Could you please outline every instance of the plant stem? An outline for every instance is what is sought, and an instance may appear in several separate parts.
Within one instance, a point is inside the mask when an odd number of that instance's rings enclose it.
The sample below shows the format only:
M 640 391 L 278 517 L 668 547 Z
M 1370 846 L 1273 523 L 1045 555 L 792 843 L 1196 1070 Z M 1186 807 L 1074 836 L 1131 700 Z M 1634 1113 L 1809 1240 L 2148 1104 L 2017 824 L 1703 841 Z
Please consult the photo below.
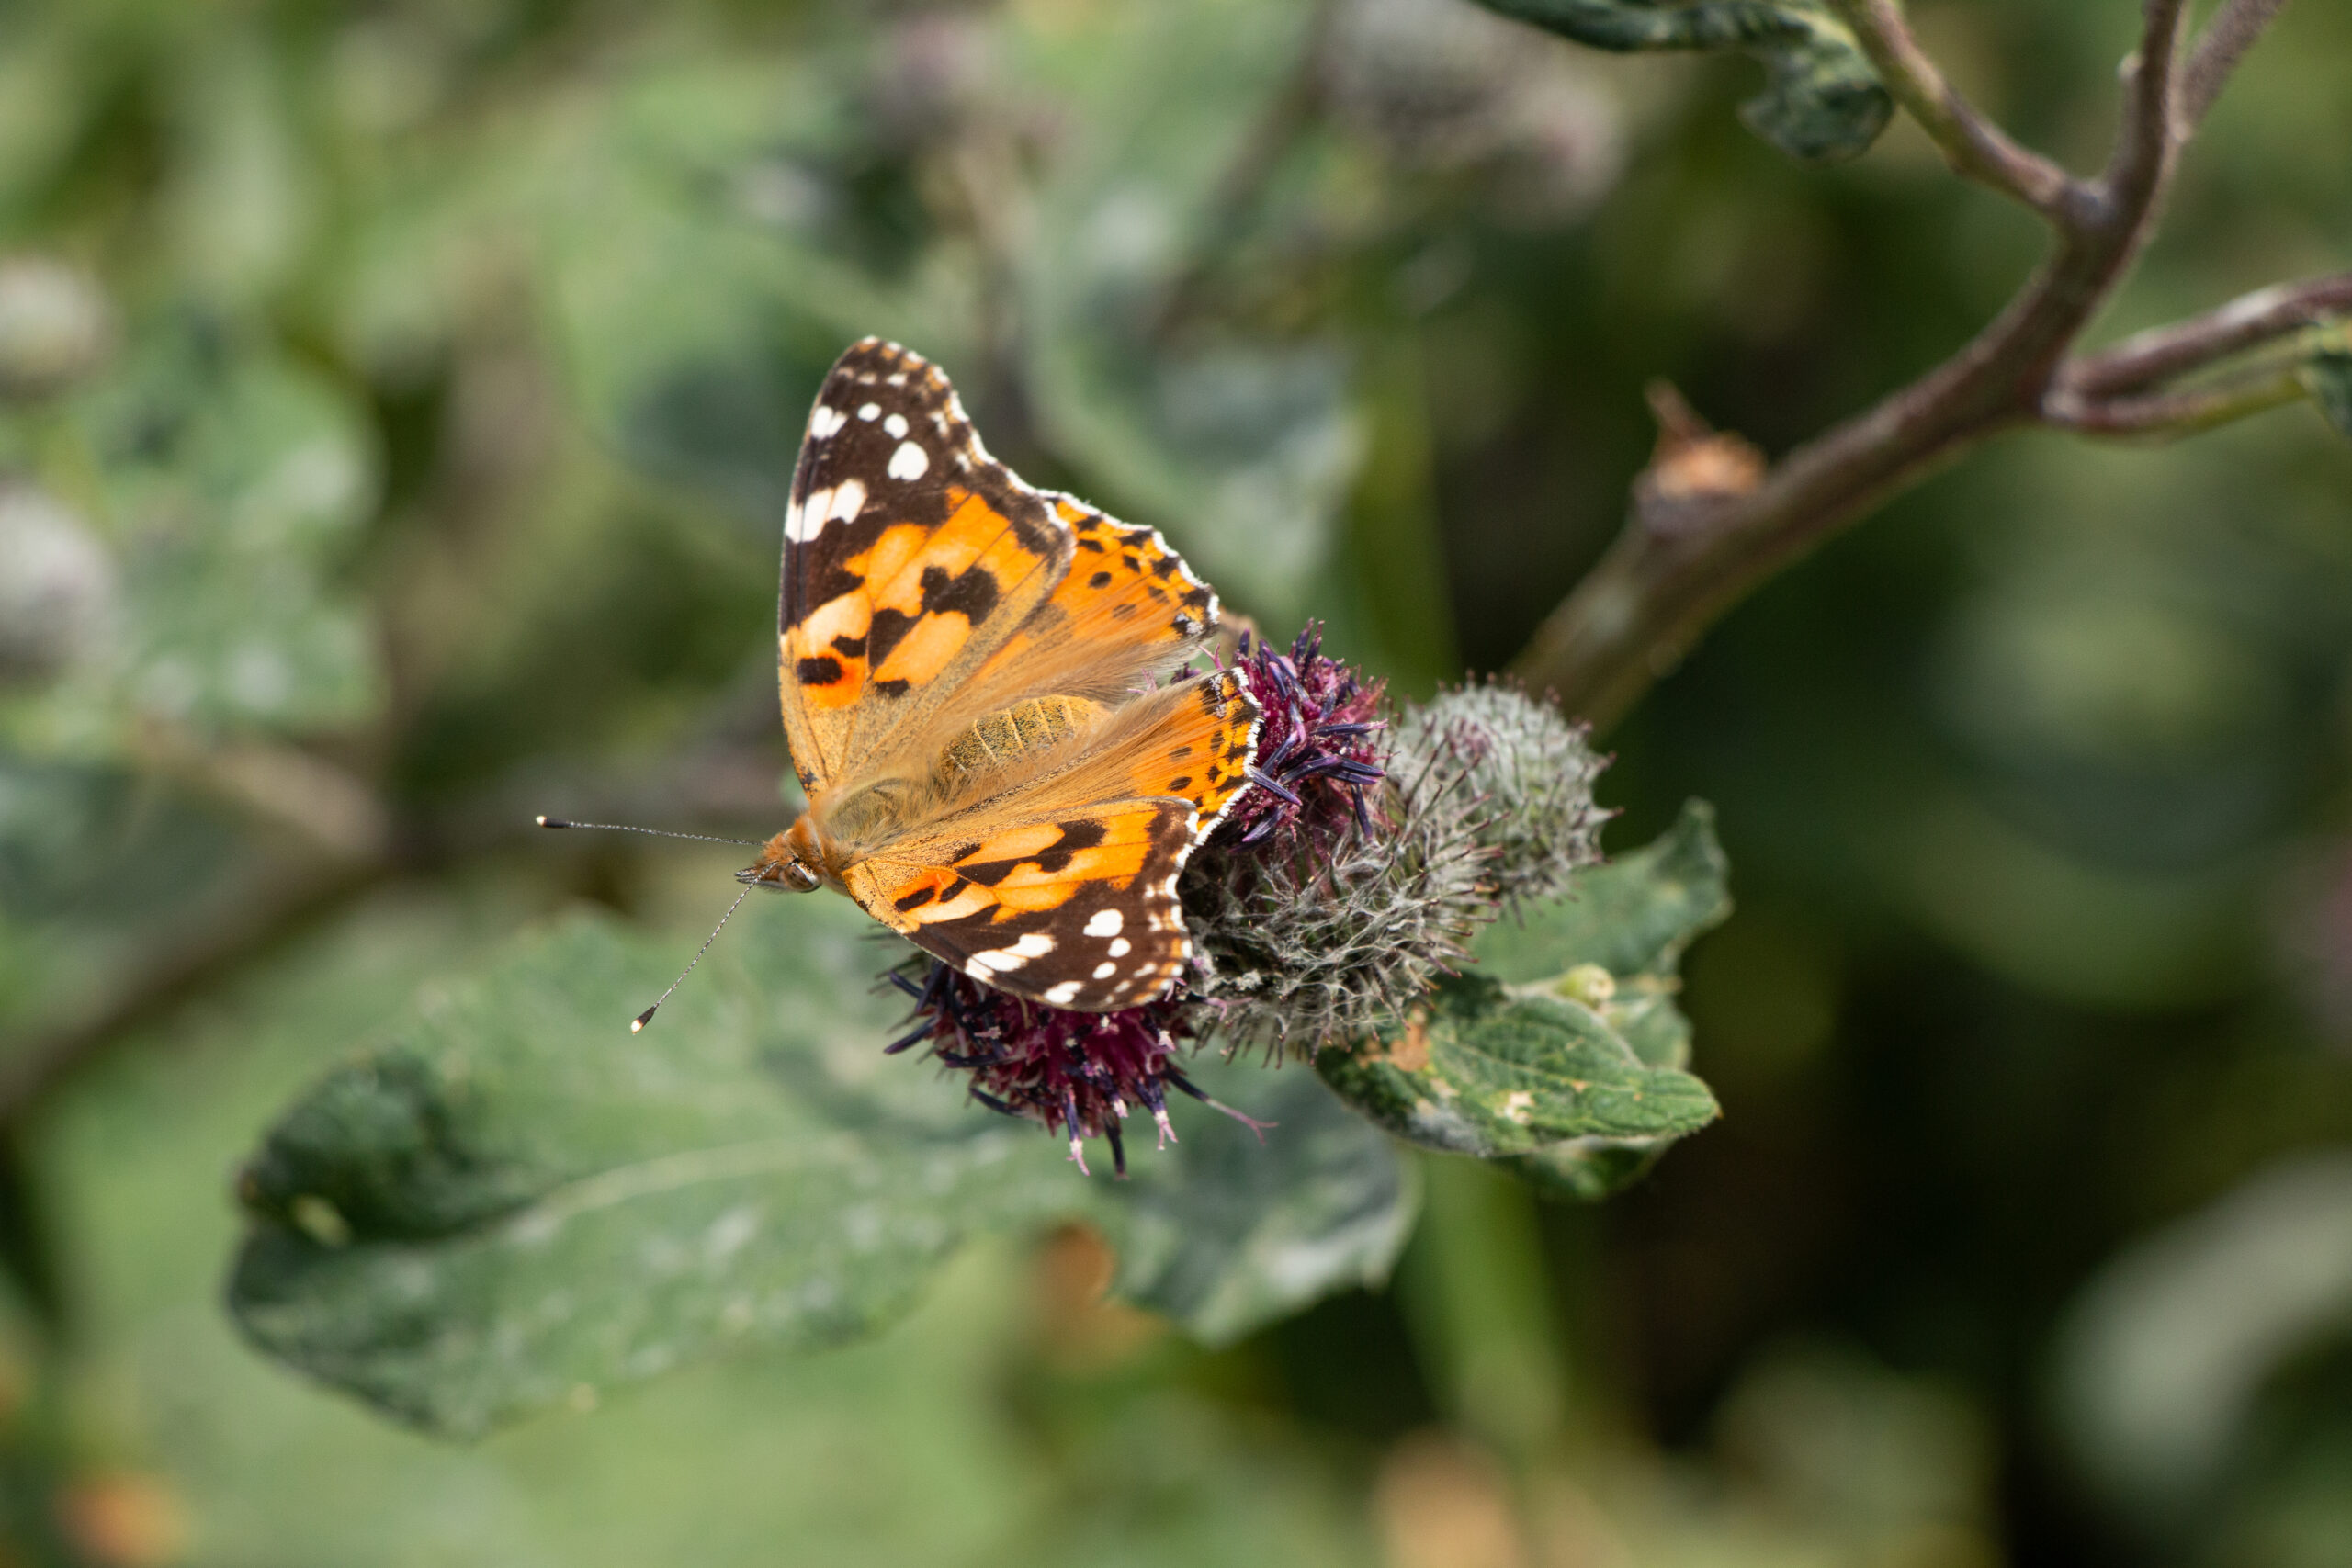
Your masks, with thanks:
M 2291 367 L 2272 367 L 2228 382 L 2194 390 L 2132 395 L 2089 400 L 2056 392 L 2045 402 L 2041 418 L 2045 424 L 2090 436 L 2139 438 L 2161 441 L 2202 432 L 2261 412 L 2304 400 L 2308 393 Z

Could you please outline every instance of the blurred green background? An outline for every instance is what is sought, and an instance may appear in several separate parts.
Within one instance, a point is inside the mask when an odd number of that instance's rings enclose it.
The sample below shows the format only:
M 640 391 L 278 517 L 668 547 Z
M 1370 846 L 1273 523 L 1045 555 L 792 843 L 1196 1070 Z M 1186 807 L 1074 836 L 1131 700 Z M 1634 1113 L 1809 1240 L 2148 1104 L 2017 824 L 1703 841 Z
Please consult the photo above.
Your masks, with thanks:
M 834 354 L 866 332 L 901 338 L 951 370 L 993 447 L 1025 472 L 1165 528 L 1236 607 L 1284 635 L 1305 615 L 1403 694 L 1503 664 L 1613 532 L 1650 439 L 1642 383 L 1671 377 L 1709 417 L 1779 452 L 1946 355 L 1996 308 L 2039 254 L 2031 219 L 1955 181 L 1907 125 L 1843 168 L 1796 166 L 1739 128 L 1751 62 L 1591 56 L 1448 0 L 1020 0 L 968 6 L 471 0 L 7 0 L 0 5 L 0 1564 L 1172 1563 L 2078 1565 L 2352 1564 L 2352 452 L 2305 408 L 2154 452 L 2017 436 L 1929 483 L 1758 593 L 1611 737 L 1612 843 L 1645 842 L 1694 794 L 1717 803 L 1740 913 L 1691 953 L 1687 1002 L 1726 1117 L 1604 1208 L 1550 1206 L 1466 1162 L 1423 1159 L 1430 1213 L 1388 1291 L 1348 1294 L 1215 1355 L 1097 1297 L 1106 1259 L 1082 1233 L 968 1252 L 908 1323 L 851 1350 L 707 1365 L 462 1449 L 408 1435 L 255 1358 L 219 1310 L 233 1164 L 281 1105 L 412 998 L 543 915 L 588 900 L 693 941 L 724 900 L 723 856 L 526 834 L 534 809 L 726 832 L 782 826 L 771 634 L 777 521 L 805 406 Z M 2352 12 L 2305 0 L 2256 51 L 2186 162 L 2165 231 L 2098 333 L 2111 337 L 2352 256 Z M 2103 156 L 2131 0 L 1948 0 L 1914 8 L 1924 41 L 1977 101 L 2079 168 Z

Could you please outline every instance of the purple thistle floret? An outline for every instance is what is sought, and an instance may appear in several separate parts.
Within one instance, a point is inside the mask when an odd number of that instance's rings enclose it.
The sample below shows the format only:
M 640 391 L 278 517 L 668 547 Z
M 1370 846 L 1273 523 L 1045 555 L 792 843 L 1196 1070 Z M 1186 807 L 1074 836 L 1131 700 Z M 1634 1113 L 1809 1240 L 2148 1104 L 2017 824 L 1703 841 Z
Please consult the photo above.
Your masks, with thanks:
M 1100 1136 L 1109 1143 L 1117 1176 L 1126 1171 L 1123 1122 L 1140 1110 L 1157 1125 L 1159 1147 L 1177 1140 L 1165 1103 L 1171 1088 L 1258 1127 L 1261 1125 L 1206 1097 L 1174 1061 L 1181 1043 L 1193 1037 L 1186 1003 L 1175 998 L 1103 1014 L 1052 1008 L 1011 996 L 934 960 L 922 985 L 898 969 L 887 977 L 915 1002 L 915 1027 L 884 1049 L 893 1055 L 928 1042 L 928 1055 L 948 1068 L 970 1072 L 970 1098 L 1001 1114 L 1036 1121 L 1067 1139 L 1070 1159 L 1087 1171 L 1082 1141 Z
M 893 969 L 887 977 L 914 1002 L 909 1031 L 884 1049 L 893 1055 L 927 1043 L 927 1055 L 951 1070 L 967 1072 L 971 1098 L 1000 1113 L 1037 1122 L 1068 1140 L 1071 1159 L 1085 1170 L 1083 1141 L 1100 1136 L 1109 1144 L 1116 1174 L 1126 1172 L 1123 1123 L 1139 1110 L 1153 1118 L 1160 1147 L 1176 1138 L 1166 1109 L 1169 1090 L 1192 1096 L 1261 1132 L 1263 1125 L 1206 1097 L 1182 1071 L 1178 1055 L 1193 1039 L 1200 1003 L 1184 991 L 1142 1006 L 1104 1013 L 1065 1010 L 1012 996 L 935 960 L 924 970 Z M 1385 778 L 1379 742 L 1381 686 L 1322 653 L 1320 626 L 1309 625 L 1284 654 L 1244 633 L 1238 660 L 1261 711 L 1251 786 L 1229 806 L 1213 840 L 1238 859 L 1292 854 L 1351 830 L 1370 834 L 1384 819 L 1372 789 Z
M 1321 653 L 1321 625 L 1311 622 L 1300 631 L 1287 655 L 1244 631 L 1239 643 L 1239 665 L 1261 710 L 1256 758 L 1249 773 L 1254 787 L 1229 807 L 1216 840 L 1231 848 L 1261 851 L 1300 832 L 1320 840 L 1350 825 L 1368 835 L 1373 831 L 1377 798 L 1367 793 L 1385 777 L 1378 739 L 1383 682 L 1366 682 L 1351 668 Z

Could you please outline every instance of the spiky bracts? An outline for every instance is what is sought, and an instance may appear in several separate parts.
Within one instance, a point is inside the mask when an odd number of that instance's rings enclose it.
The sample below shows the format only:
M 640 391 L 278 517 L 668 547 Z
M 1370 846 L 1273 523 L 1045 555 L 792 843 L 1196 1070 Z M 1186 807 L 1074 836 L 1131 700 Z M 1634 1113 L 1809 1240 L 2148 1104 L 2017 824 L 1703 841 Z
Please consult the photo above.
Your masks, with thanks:
M 910 1031 L 888 1050 L 922 1045 L 945 1067 L 970 1073 L 972 1096 L 994 1110 L 1035 1121 L 1066 1138 L 1082 1168 L 1084 1140 L 1102 1136 L 1125 1171 L 1124 1122 L 1140 1111 L 1153 1117 L 1163 1143 L 1173 1136 L 1165 1107 L 1170 1089 L 1204 1099 L 1181 1070 L 1181 1052 L 1207 1038 L 1274 1055 L 1354 1038 L 1413 1006 L 1438 976 L 1466 963 L 1471 935 L 1510 905 L 1555 893 L 1572 871 L 1597 859 L 1591 785 L 1600 765 L 1578 729 L 1514 689 L 1494 683 L 1445 693 L 1390 728 L 1380 713 L 1380 687 L 1323 654 L 1313 626 L 1283 651 L 1244 639 L 1239 657 L 1262 711 L 1251 787 L 1188 864 L 1179 891 L 1196 947 L 1191 983 L 1170 998 L 1114 1013 L 1076 1013 L 1019 999 L 938 964 L 889 976 L 916 1001 Z
M 1465 936 L 1491 907 L 1492 894 L 1460 769 L 1415 767 L 1408 759 L 1401 770 L 1390 761 L 1393 781 L 1382 802 L 1382 830 L 1325 841 L 1296 834 L 1259 852 L 1211 844 L 1195 857 L 1180 891 L 1208 972 L 1195 986 L 1221 1034 L 1231 1043 L 1282 1054 L 1349 1038 L 1376 1019 L 1416 999 L 1439 972 L 1452 970 L 1466 958 Z
M 1181 894 L 1211 971 L 1194 985 L 1228 1043 L 1282 1052 L 1352 1039 L 1413 1006 L 1437 976 L 1465 962 L 1470 935 L 1506 907 L 1557 891 L 1572 870 L 1598 859 L 1591 785 L 1600 765 L 1576 728 L 1511 687 L 1490 683 L 1446 693 L 1405 716 L 1380 760 L 1387 776 L 1375 830 L 1349 837 L 1293 831 L 1255 849 L 1212 840 L 1189 867 Z
M 1592 788 L 1606 761 L 1590 750 L 1585 727 L 1566 723 L 1550 705 L 1533 701 L 1513 684 L 1492 681 L 1448 692 L 1407 714 L 1399 722 L 1396 744 L 1400 755 L 1448 758 L 1465 771 L 1465 784 L 1479 803 L 1477 840 L 1494 853 L 1488 874 L 1503 910 L 1558 894 L 1577 870 L 1599 862 L 1598 831 L 1609 814 L 1595 806 Z

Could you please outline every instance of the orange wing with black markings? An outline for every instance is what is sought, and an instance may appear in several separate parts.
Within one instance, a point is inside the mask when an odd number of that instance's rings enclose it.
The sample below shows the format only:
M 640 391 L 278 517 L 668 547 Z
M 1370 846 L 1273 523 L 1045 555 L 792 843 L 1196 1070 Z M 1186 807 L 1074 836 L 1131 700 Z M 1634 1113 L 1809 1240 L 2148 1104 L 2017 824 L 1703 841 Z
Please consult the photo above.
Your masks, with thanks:
M 1216 626 L 1216 596 L 1153 528 L 1124 524 L 1067 494 L 1046 494 L 1055 516 L 1071 533 L 1070 564 L 1048 598 L 974 672 L 971 682 L 974 705 L 989 711 L 1044 692 L 1109 695 L 1129 690 L 1138 676 L 1182 655 Z
M 830 373 L 810 416 L 786 519 L 779 605 L 780 681 L 788 745 L 812 804 L 852 774 L 873 776 L 905 763 L 968 679 L 1063 581 L 1073 548 L 1070 532 L 1047 500 L 987 455 L 945 377 L 936 367 L 894 345 L 869 339 L 850 349 Z
M 1125 525 L 1070 497 L 1035 491 L 987 454 L 943 372 L 897 345 L 868 338 L 847 352 L 828 376 L 811 414 L 786 518 L 779 615 L 782 703 L 788 742 L 810 809 L 745 875 L 775 886 L 832 882 L 884 923 L 989 984 L 1057 1006 L 1102 1010 L 1164 996 L 1192 953 L 1174 885 L 1185 859 L 1248 781 L 1259 710 L 1235 672 L 1153 684 L 1216 626 L 1216 597 L 1153 529 Z
M 1221 671 L 1149 694 L 1123 711 L 1083 757 L 1009 800 L 991 800 L 862 861 L 844 879 L 849 891 L 876 918 L 978 979 L 1055 1006 L 1094 1011 L 1130 1006 L 1162 996 L 1182 974 L 1192 951 L 1175 886 L 1185 860 L 1243 788 L 1260 712 L 1237 672 Z

